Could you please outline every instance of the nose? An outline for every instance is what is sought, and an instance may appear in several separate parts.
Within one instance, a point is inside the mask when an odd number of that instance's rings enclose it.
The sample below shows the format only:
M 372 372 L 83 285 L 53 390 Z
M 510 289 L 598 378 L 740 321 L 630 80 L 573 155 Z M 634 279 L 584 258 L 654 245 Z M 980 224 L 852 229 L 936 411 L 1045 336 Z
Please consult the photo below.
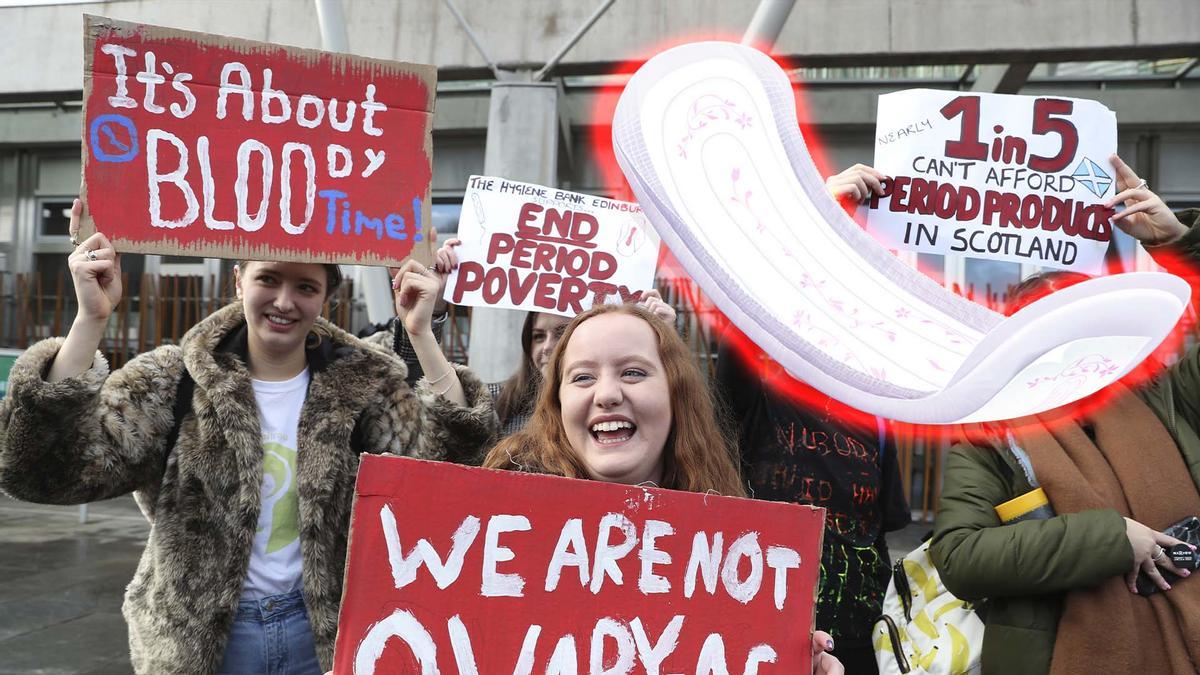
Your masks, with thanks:
M 277 310 L 283 313 L 289 313 L 294 307 L 294 303 L 291 290 L 286 285 L 282 285 L 279 289 L 273 303 Z
M 601 376 L 596 383 L 594 390 L 594 402 L 598 407 L 606 409 L 614 407 L 623 402 L 623 392 L 621 382 L 619 378 Z

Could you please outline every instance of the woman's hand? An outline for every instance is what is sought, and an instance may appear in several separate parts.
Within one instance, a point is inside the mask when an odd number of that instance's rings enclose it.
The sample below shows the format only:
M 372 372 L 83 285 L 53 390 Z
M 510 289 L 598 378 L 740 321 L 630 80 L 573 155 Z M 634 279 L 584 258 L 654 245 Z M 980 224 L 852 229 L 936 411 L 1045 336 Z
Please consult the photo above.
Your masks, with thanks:
M 643 292 L 638 304 L 646 309 L 669 325 L 674 326 L 677 313 L 673 307 L 664 301 L 660 293 L 657 289 L 652 289 L 648 291 Z
M 79 307 L 76 321 L 104 324 L 121 300 L 123 292 L 121 274 L 120 257 L 106 237 L 99 231 L 77 246 L 68 257 L 68 265 L 72 278 Z M 82 207 L 80 199 L 75 199 L 71 208 L 69 231 L 72 241 L 77 241 Z
M 813 634 L 812 646 L 813 654 L 813 675 L 844 675 L 845 671 L 843 666 L 837 658 L 828 652 L 833 651 L 834 643 L 832 637 L 827 632 L 816 630 Z
M 454 248 L 461 244 L 461 239 L 452 238 L 436 251 L 435 258 L 432 268 L 437 274 L 439 283 L 436 303 L 434 309 L 434 314 L 439 315 L 447 311 L 447 304 L 444 298 L 448 277 L 458 266 L 458 260 Z M 434 244 L 438 240 L 435 229 L 432 235 Z
M 856 203 L 863 201 L 873 194 L 883 195 L 885 191 L 881 181 L 887 180 L 887 176 L 872 167 L 862 164 L 856 164 L 842 172 L 827 178 L 825 183 L 826 187 L 835 199 L 850 198 Z
M 431 320 L 439 289 L 438 273 L 414 260 L 408 260 L 400 269 L 388 268 L 393 274 L 392 286 L 396 313 L 410 337 L 428 334 L 432 335 Z
M 1188 228 L 1183 225 L 1158 195 L 1151 191 L 1129 166 L 1115 154 L 1110 158 L 1116 173 L 1116 195 L 1104 204 L 1110 208 L 1123 201 L 1125 209 L 1112 217 L 1113 223 L 1145 245 L 1159 245 L 1172 242 L 1186 233 Z
M 1136 593 L 1136 581 L 1139 570 L 1144 571 L 1161 590 L 1168 591 L 1171 587 L 1161 575 L 1159 566 L 1181 577 L 1190 576 L 1190 571 L 1176 568 L 1164 548 L 1185 543 L 1126 517 L 1126 532 L 1134 557 L 1134 566 L 1126 576 L 1127 584 L 1131 592 Z

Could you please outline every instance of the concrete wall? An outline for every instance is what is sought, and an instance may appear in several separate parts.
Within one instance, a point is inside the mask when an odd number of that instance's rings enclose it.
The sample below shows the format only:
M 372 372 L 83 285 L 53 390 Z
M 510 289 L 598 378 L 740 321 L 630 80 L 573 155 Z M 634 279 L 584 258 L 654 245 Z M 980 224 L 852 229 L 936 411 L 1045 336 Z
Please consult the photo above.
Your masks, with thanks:
M 804 64 L 1000 63 L 1015 60 L 1083 60 L 1148 57 L 1193 56 L 1200 52 L 1200 1 L 1184 0 L 799 0 L 782 32 L 775 52 Z M 81 89 L 82 13 L 305 47 L 321 46 L 313 0 L 126 0 L 121 1 L 4 8 L 0 10 L 0 95 Z M 757 3 L 750 0 L 621 0 L 615 3 L 571 52 L 563 72 L 607 72 L 614 64 L 643 58 L 668 43 L 696 37 L 741 38 Z M 344 0 L 350 49 L 360 55 L 438 65 L 444 78 L 480 73 L 484 63 L 442 1 L 434 0 Z M 601 0 L 455 0 L 495 60 L 510 64 L 544 64 L 598 5 Z

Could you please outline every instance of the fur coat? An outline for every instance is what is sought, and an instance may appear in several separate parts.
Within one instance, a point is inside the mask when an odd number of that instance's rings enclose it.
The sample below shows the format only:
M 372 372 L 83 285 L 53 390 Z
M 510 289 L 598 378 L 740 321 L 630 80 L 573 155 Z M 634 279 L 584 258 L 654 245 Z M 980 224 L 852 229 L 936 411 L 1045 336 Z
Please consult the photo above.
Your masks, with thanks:
M 125 596 L 123 611 L 128 623 L 132 664 L 138 673 L 212 673 L 219 667 L 243 586 L 260 511 L 263 447 L 254 393 L 245 362 L 247 331 L 240 303 L 216 311 L 186 334 L 179 346 L 163 346 L 143 354 L 111 374 L 102 356 L 82 375 L 51 384 L 44 379 L 63 339 L 40 341 L 23 354 L 11 369 L 8 395 L 0 404 L 0 489 L 17 499 L 43 503 L 74 504 L 100 500 L 134 491 L 153 523 L 147 546 Z M 495 431 L 495 417 L 486 388 L 465 369 L 458 371 L 470 408 L 457 407 L 418 384 L 414 392 L 405 381 L 405 365 L 394 354 L 367 344 L 318 318 L 328 337 L 308 352 L 311 381 L 299 421 L 297 470 L 303 591 L 320 663 L 330 669 L 337 624 L 355 479 L 360 452 L 385 452 L 426 459 L 455 459 L 476 454 Z M 172 425 L 178 383 L 185 366 L 195 383 L 190 410 L 184 417 L 174 449 L 165 448 Z

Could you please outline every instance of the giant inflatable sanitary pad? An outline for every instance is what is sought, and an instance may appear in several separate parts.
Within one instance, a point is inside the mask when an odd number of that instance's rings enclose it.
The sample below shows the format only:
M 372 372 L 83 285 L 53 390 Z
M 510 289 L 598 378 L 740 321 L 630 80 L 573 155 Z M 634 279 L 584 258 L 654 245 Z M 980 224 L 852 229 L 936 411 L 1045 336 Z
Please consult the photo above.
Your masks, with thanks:
M 1169 274 L 1131 273 L 1093 279 L 1047 296 L 1007 318 L 956 295 L 899 261 L 859 227 L 827 192 L 797 127 L 793 88 L 785 72 L 762 52 L 733 43 L 705 42 L 675 47 L 652 58 L 632 77 L 618 103 L 612 126 L 617 160 L 650 221 L 688 273 L 736 326 L 797 378 L 847 405 L 888 418 L 922 425 L 1002 420 L 1042 412 L 1085 397 L 1120 378 L 1150 354 L 1170 332 L 1188 303 L 1191 288 L 1182 280 Z

